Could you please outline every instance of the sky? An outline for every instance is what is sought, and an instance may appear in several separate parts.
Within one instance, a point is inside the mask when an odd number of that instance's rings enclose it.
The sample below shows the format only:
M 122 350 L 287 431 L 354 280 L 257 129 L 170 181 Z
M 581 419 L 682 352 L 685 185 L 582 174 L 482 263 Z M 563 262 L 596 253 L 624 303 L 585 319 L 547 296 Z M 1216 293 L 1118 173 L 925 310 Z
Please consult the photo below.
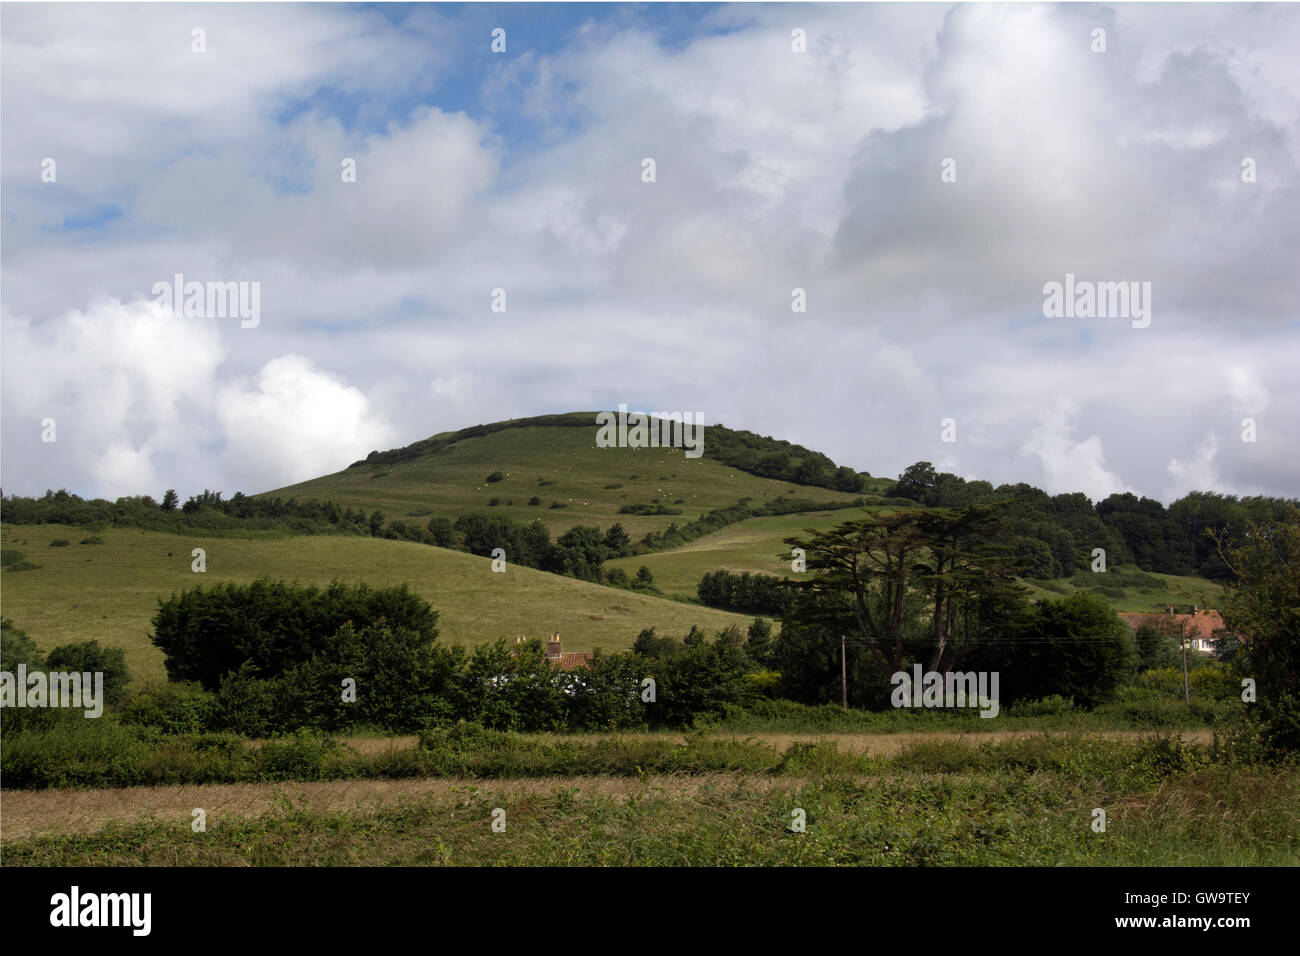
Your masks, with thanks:
M 923 460 L 961 476 L 1101 497 L 1124 490 L 1169 502 L 1191 490 L 1300 497 L 1300 8 L 1283 4 L 926 4 L 5 5 L 0 12 L 0 484 L 7 495 L 63 488 L 86 496 L 263 491 L 341 469 L 369 453 L 474 424 L 547 413 L 612 408 L 696 412 L 705 420 L 793 441 L 881 477 Z M 179 273 L 188 281 L 258 284 L 258 317 L 172 314 L 154 288 Z M 1137 284 L 1147 315 L 1048 314 L 1046 288 L 1073 281 Z

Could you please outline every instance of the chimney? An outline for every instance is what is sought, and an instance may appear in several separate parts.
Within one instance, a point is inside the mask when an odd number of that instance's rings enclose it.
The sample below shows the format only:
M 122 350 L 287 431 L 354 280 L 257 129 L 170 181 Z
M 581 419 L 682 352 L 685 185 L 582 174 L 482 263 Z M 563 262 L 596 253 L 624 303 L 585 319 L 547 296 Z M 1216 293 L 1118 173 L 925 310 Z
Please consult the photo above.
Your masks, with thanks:
M 559 632 L 555 631 L 547 644 L 546 655 L 548 659 L 558 659 L 562 657 L 562 646 Z

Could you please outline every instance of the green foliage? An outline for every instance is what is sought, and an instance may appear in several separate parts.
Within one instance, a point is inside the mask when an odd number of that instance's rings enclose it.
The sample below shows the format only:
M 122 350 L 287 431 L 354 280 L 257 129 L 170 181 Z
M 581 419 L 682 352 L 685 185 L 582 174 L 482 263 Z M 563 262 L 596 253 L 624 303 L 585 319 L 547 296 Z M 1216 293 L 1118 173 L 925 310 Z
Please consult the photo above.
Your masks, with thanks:
M 774 643 L 771 623 L 764 618 L 756 617 L 748 627 L 744 649 L 749 658 L 760 666 L 766 668 L 772 663 L 774 654 Z
M 738 575 L 725 570 L 718 570 L 703 576 L 697 588 L 698 599 L 707 606 L 746 613 L 765 614 L 780 617 L 790 610 L 793 600 L 793 594 L 786 579 L 774 576 L 744 572 Z
M 0 553 L 0 566 L 6 571 L 16 572 L 37 570 L 40 566 L 27 561 L 21 553 L 13 549 L 6 549 Z
M 1138 627 L 1135 636 L 1139 667 L 1144 670 L 1167 668 L 1171 668 L 1178 664 L 1180 657 L 1180 651 L 1178 643 L 1174 638 L 1162 632 L 1148 622 Z
M 1220 534 L 1237 543 L 1250 522 L 1280 521 L 1292 503 L 1285 499 L 1257 497 L 1240 498 L 1208 492 L 1192 492 L 1165 508 L 1161 502 L 1127 493 L 1113 494 L 1095 505 L 1079 492 L 1052 496 L 1024 483 L 994 487 L 985 482 L 968 482 L 953 473 L 938 473 L 930 462 L 919 462 L 909 466 L 886 494 L 901 503 L 912 502 L 928 507 L 952 507 L 1009 502 L 1008 516 L 1017 538 L 1016 557 L 1026 576 L 1038 580 L 1052 579 L 1090 568 L 1093 548 L 1106 551 L 1108 570 L 1131 562 L 1146 571 L 1178 575 L 1199 574 L 1214 579 L 1225 579 L 1230 573 L 1218 554 L 1212 536 Z M 1119 584 L 1114 580 L 1096 586 L 1101 593 Z
M 43 670 L 45 666 L 45 658 L 24 630 L 19 629 L 9 618 L 0 618 L 0 667 L 13 673 L 19 664 L 25 665 L 28 670 Z
M 122 701 L 126 685 L 130 679 L 126 664 L 124 651 L 119 648 L 103 648 L 96 639 L 57 647 L 50 651 L 46 660 L 46 669 L 55 672 L 103 673 L 104 704 L 108 706 L 116 706 Z
M 327 501 L 299 502 L 292 498 L 266 497 L 250 498 L 241 493 L 224 500 L 220 492 L 206 491 L 187 500 L 181 508 L 175 508 L 175 491 L 169 491 L 171 503 L 166 495 L 162 507 L 150 497 L 122 497 L 112 502 L 102 499 L 85 499 L 64 490 L 47 492 L 40 498 L 13 496 L 3 498 L 4 522 L 13 525 L 59 524 L 84 527 L 93 525 L 127 527 L 171 533 L 199 533 L 210 535 L 269 531 L 294 534 L 377 534 L 373 521 L 368 524 L 363 511 L 348 509 Z M 55 539 L 54 546 L 71 544 L 64 539 Z
M 647 504 L 643 503 L 620 506 L 619 514 L 650 516 L 657 515 L 678 515 L 683 513 L 681 509 L 667 507 L 661 503 L 656 502 Z
M 16 675 L 19 665 L 24 665 L 28 672 L 46 670 L 46 659 L 35 644 L 24 631 L 18 628 L 8 618 L 0 618 L 0 669 Z M 12 733 L 28 727 L 45 727 L 60 719 L 59 713 L 54 709 L 5 708 L 0 722 L 6 741 Z M 25 688 L 17 688 L 19 693 L 25 693 Z
M 1251 525 L 1242 545 L 1230 549 L 1220 537 L 1225 562 L 1234 574 L 1224 612 L 1226 626 L 1243 637 L 1237 670 L 1257 680 L 1257 714 L 1262 737 L 1270 747 L 1281 752 L 1300 752 L 1300 509 L 1292 508 L 1281 521 Z
M 247 666 L 261 678 L 274 677 L 308 661 L 327 647 L 346 622 L 361 630 L 384 620 L 393 629 L 413 631 L 424 642 L 435 640 L 437 613 L 405 585 L 380 589 L 337 582 L 322 590 L 262 578 L 247 585 L 225 582 L 209 589 L 197 587 L 160 603 L 153 620 L 152 642 L 164 651 L 169 678 L 198 681 L 208 690 L 216 690 L 226 676 Z
M 724 718 L 731 707 L 742 706 L 755 698 L 755 689 L 743 678 L 754 666 L 741 645 L 739 633 L 721 633 L 710 643 L 697 628 L 680 641 L 669 638 L 658 638 L 650 629 L 639 636 L 634 649 L 646 676 L 654 679 L 656 687 L 656 702 L 646 707 L 646 719 L 651 727 L 688 727 Z
M 1224 666 L 1212 661 L 1208 665 L 1189 671 L 1188 684 L 1193 700 L 1240 701 L 1241 685 L 1237 678 Z M 1137 677 L 1136 686 L 1158 690 L 1166 698 L 1182 700 L 1184 696 L 1184 676 L 1180 666 L 1167 666 L 1159 668 L 1145 669 Z
M 976 669 L 1000 671 L 1002 700 L 1009 703 L 1060 695 L 1089 708 L 1110 698 L 1135 670 L 1139 654 L 1131 631 L 1104 600 L 1094 595 L 1077 593 L 1058 601 L 1043 601 L 1019 615 L 1007 641 L 990 645 L 971 660 Z
M 197 734 L 217 725 L 219 706 L 216 695 L 203 689 L 197 682 L 170 682 L 150 682 L 126 697 L 120 713 L 120 719 L 125 724 L 153 728 L 166 734 Z

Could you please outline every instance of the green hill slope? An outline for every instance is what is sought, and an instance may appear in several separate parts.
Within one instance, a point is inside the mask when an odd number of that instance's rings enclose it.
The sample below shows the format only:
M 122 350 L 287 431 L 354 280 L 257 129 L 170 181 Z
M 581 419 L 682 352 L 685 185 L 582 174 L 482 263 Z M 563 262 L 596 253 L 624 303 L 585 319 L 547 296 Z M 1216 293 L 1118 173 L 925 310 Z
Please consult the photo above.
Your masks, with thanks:
M 678 448 L 597 448 L 594 413 L 582 413 L 583 426 L 527 425 L 449 441 L 445 434 L 394 452 L 382 453 L 339 472 L 265 493 L 286 498 L 330 500 L 347 507 L 381 511 L 389 523 L 396 520 L 423 525 L 433 516 L 454 518 L 470 512 L 501 514 L 521 523 L 540 519 L 555 536 L 578 524 L 607 527 L 619 522 L 634 540 L 675 523 L 682 525 L 712 510 L 727 507 L 748 496 L 758 505 L 783 496 L 826 502 L 855 500 L 855 494 L 754 475 L 707 457 L 690 459 Z M 621 507 L 658 504 L 681 512 L 673 515 L 618 514 Z M 485 479 L 498 471 L 504 476 L 493 483 Z M 705 429 L 706 450 L 711 429 Z
M 135 678 L 164 678 L 161 652 L 148 641 L 149 622 L 160 598 L 193 587 L 226 581 L 247 582 L 263 575 L 323 586 L 335 579 L 381 586 L 406 583 L 440 612 L 440 641 L 471 645 L 520 634 L 538 638 L 560 630 L 566 651 L 586 651 L 598 646 L 609 652 L 629 648 L 642 628 L 655 626 L 663 633 L 684 634 L 694 623 L 711 633 L 733 623 L 744 629 L 750 618 L 519 567 L 493 574 L 488 559 L 425 545 L 374 538 L 321 536 L 254 539 L 190 537 L 129 529 L 107 529 L 97 533 L 103 544 L 77 544 L 87 536 L 83 530 L 57 525 L 5 526 L 0 543 L 5 550 L 16 549 L 36 569 L 3 572 L 3 613 L 46 651 L 59 644 L 90 639 L 126 650 L 128 667 Z M 206 549 L 207 572 L 191 571 L 191 549 Z M 51 540 L 71 540 L 69 547 L 50 547 Z

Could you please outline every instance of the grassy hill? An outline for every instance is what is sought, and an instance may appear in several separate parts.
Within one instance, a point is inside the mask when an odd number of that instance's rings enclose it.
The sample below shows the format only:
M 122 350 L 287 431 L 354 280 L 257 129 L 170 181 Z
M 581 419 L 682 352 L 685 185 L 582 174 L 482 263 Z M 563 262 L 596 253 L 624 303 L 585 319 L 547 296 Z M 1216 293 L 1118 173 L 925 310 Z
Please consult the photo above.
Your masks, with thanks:
M 162 676 L 161 655 L 146 639 L 157 598 L 202 583 L 267 576 L 320 584 L 337 579 L 383 585 L 406 582 L 440 611 L 443 640 L 471 645 L 523 633 L 537 637 L 559 629 L 569 650 L 626 649 L 644 626 L 677 633 L 697 624 L 711 631 L 749 619 L 694 605 L 699 578 L 716 569 L 790 575 L 788 536 L 826 529 L 862 514 L 855 508 L 748 518 L 676 549 L 607 561 L 633 577 L 641 564 L 649 567 L 663 596 L 614 589 L 512 565 L 505 574 L 491 574 L 488 559 L 417 543 L 363 537 L 258 531 L 179 534 L 118 527 L 94 531 L 103 544 L 78 544 L 92 532 L 65 525 L 4 525 L 1 544 L 37 569 L 3 571 L 4 613 L 45 648 L 90 637 L 125 649 L 136 676 Z M 633 541 L 749 498 L 754 508 L 782 497 L 821 503 L 851 502 L 864 495 L 752 474 L 711 457 L 688 459 L 680 448 L 597 448 L 593 412 L 476 426 L 371 456 L 344 470 L 260 495 L 333 502 L 422 528 L 433 515 L 451 519 L 470 513 L 501 514 L 521 523 L 540 518 L 554 538 L 575 525 L 623 526 Z M 1154 611 L 1169 603 L 1217 607 L 1222 589 L 1199 577 L 1153 576 L 1116 569 L 1106 575 L 1077 574 L 1066 580 L 1030 584 L 1031 597 L 1049 598 L 1095 587 L 1119 611 Z M 763 464 L 755 455 L 788 455 L 788 449 L 819 459 L 806 449 L 717 427 L 730 443 L 723 456 Z M 892 508 L 875 496 L 889 487 L 888 479 L 864 479 L 869 509 Z M 205 547 L 209 570 L 202 576 L 190 571 L 190 550 Z M 619 514 L 628 505 L 661 505 L 680 514 Z M 49 547 L 56 538 L 71 541 L 68 547 Z
M 129 529 L 108 529 L 97 533 L 103 544 L 78 544 L 88 536 L 85 530 L 56 525 L 5 526 L 0 531 L 0 547 L 17 550 L 36 569 L 3 572 L 3 611 L 45 651 L 60 644 L 91 639 L 126 650 L 128 667 L 135 678 L 163 678 L 162 653 L 148 641 L 149 622 L 160 598 L 192 587 L 226 581 L 247 582 L 263 575 L 323 586 L 335 579 L 381 586 L 406 583 L 440 612 L 440 641 L 473 645 L 520 634 L 538 638 L 560 630 L 567 651 L 628 649 L 641 629 L 655 625 L 661 632 L 683 634 L 695 623 L 711 633 L 733 623 L 745 628 L 750 618 L 518 567 L 493 574 L 488 559 L 420 544 L 372 538 L 324 536 L 248 539 L 190 537 Z M 207 572 L 191 571 L 191 548 L 206 548 Z M 51 540 L 70 540 L 68 547 L 51 547 Z
M 727 507 L 748 496 L 758 505 L 782 496 L 805 498 L 818 502 L 853 501 L 858 495 L 757 476 L 706 457 L 690 459 L 678 448 L 599 448 L 595 442 L 597 431 L 592 413 L 589 427 L 529 425 L 451 441 L 441 434 L 386 458 L 356 463 L 343 471 L 271 491 L 266 495 L 335 501 L 343 506 L 382 511 L 387 521 L 400 520 L 423 525 L 434 515 L 453 518 L 471 512 L 502 514 L 522 523 L 540 518 L 554 537 L 579 523 L 606 528 L 618 522 L 635 541 L 650 531 L 664 531 L 672 522 L 682 525 L 712 510 Z M 618 514 L 623 506 L 658 504 L 681 511 L 676 515 Z M 489 483 L 487 476 L 501 471 L 503 479 Z M 888 487 L 889 481 L 874 480 L 880 489 Z M 421 444 L 434 450 L 417 451 Z

